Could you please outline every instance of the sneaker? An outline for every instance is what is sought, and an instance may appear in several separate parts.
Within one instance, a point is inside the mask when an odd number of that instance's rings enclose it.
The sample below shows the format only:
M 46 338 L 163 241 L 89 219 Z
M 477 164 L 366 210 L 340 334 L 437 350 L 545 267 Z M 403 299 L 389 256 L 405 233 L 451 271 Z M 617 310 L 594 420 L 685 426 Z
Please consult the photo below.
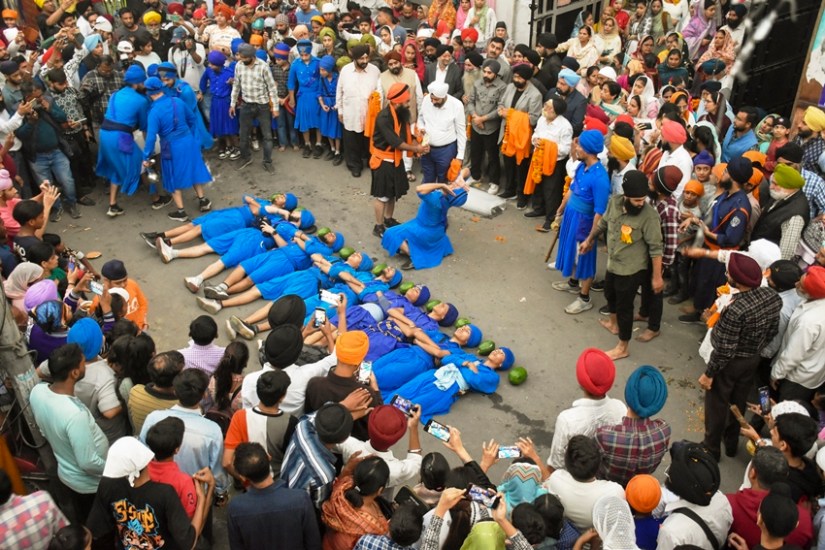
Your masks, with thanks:
M 78 209 L 76 204 L 67 204 L 65 208 L 66 212 L 74 219 L 77 219 L 81 217 L 81 214 Z
M 376 224 L 372 232 L 374 236 L 381 238 L 382 238 L 385 230 L 385 226 L 384 225 Z
M 679 322 L 685 324 L 703 324 L 700 317 L 700 313 L 696 311 L 696 313 L 681 315 L 678 318 Z
M 333 166 L 338 166 L 343 163 L 343 155 L 339 152 L 335 154 L 335 155 L 332 162 Z
M 236 316 L 231 316 L 228 322 L 237 333 L 238 335 L 247 340 L 252 340 L 257 333 L 257 331 L 254 326 L 244 322 L 243 320 Z
M 252 158 L 251 157 L 246 159 L 242 159 L 241 164 L 235 170 L 240 171 L 246 168 L 252 164 L 253 162 Z
M 312 155 L 312 148 L 309 144 L 303 146 L 302 158 L 310 158 Z
M 142 232 L 138 234 L 144 241 L 147 245 L 156 250 L 156 240 L 162 235 L 154 232 Z
M 315 146 L 313 155 L 312 155 L 314 159 L 319 159 L 322 155 L 323 157 L 324 147 L 320 144 L 316 144 Z
M 385 218 L 384 220 L 384 224 L 385 228 L 388 228 L 400 225 L 400 222 L 393 218 Z
M 205 196 L 198 198 L 199 204 L 199 210 L 202 212 L 209 212 L 212 208 L 212 201 Z
M 414 269 L 414 266 L 412 261 L 411 258 L 407 258 L 404 263 L 400 266 L 400 269 L 406 271 Z
M 225 326 L 228 338 L 231 340 L 235 340 L 237 337 L 237 333 L 233 327 L 229 319 L 225 322 Z
M 200 277 L 196 276 L 189 277 L 185 277 L 184 280 L 185 285 L 189 291 L 195 294 L 199 291 L 203 281 Z
M 166 243 L 162 237 L 158 237 L 155 242 L 156 247 L 155 247 L 158 252 L 163 263 L 170 263 L 174 258 L 174 249 L 170 245 Z
M 509 191 L 505 190 L 498 193 L 497 196 L 505 200 L 514 200 L 518 197 L 514 191 Z
M 228 156 L 229 160 L 235 161 L 241 158 L 241 153 L 239 149 L 237 148 L 232 148 L 232 149 Z
M 516 209 L 519 210 L 525 210 L 527 207 L 527 203 L 522 203 L 519 201 L 518 203 L 517 201 Z
M 161 195 L 158 199 L 152 202 L 151 206 L 153 210 L 158 210 L 166 206 L 171 203 L 173 199 L 171 195 Z
M 178 209 L 168 214 L 168 218 L 174 221 L 183 222 L 188 222 L 189 218 L 188 214 L 182 209 Z
M 57 223 L 61 220 L 63 212 L 62 206 L 52 209 L 49 217 L 49 221 L 53 223 Z
M 464 180 L 467 185 L 471 185 L 475 183 L 479 183 L 477 179 L 476 181 L 472 176 L 473 175 L 468 175 L 468 177 Z
M 600 280 L 598 281 L 594 281 L 591 285 L 590 289 L 593 291 L 598 292 L 604 292 L 605 286 L 605 282 L 604 280 Z
M 333 159 L 336 155 L 337 154 L 334 150 L 330 149 L 324 158 L 324 160 L 329 161 Z
M 222 160 L 227 158 L 230 154 L 232 149 L 228 148 L 220 151 L 218 155 L 218 158 Z
M 487 190 L 487 193 L 492 195 L 496 195 L 500 192 L 500 187 L 496 184 L 490 184 L 490 185 Z
M 600 315 L 609 316 L 610 314 L 608 305 L 604 304 L 606 305 L 601 306 L 598 311 Z
M 534 229 L 538 232 L 544 233 L 548 233 L 551 231 L 551 227 L 549 223 L 545 223 L 543 224 L 538 226 Z
M 569 280 L 565 281 L 557 281 L 552 283 L 552 288 L 559 291 L 565 291 L 576 294 L 579 293 L 579 285 L 572 285 Z
M 591 309 L 594 307 L 592 301 L 593 300 L 584 301 L 579 295 L 575 301 L 565 308 L 565 312 L 572 315 L 574 314 L 578 314 Z
M 112 217 L 116 217 L 124 214 L 125 210 L 118 206 L 117 204 L 112 204 L 114 205 L 110 205 L 107 212 L 107 216 Z
M 545 213 L 541 211 L 533 210 L 530 211 L 525 213 L 522 215 L 526 218 L 534 218 L 545 217 Z
M 229 295 L 226 289 L 221 286 L 205 286 L 204 289 L 204 296 L 207 298 L 217 300 L 225 300 L 229 298 Z
M 219 301 L 200 297 L 199 296 L 196 300 L 198 307 L 212 314 L 217 314 L 223 307 Z
M 253 139 L 251 142 L 251 146 L 254 151 L 259 151 L 260 149 L 260 145 L 258 140 L 257 139 Z
M 77 199 L 77 203 L 86 206 L 95 206 L 97 202 L 93 200 L 88 194 Z
M 263 166 L 264 171 L 270 174 L 274 174 L 275 171 L 273 166 L 271 162 L 269 163 L 265 162 L 264 161 Z

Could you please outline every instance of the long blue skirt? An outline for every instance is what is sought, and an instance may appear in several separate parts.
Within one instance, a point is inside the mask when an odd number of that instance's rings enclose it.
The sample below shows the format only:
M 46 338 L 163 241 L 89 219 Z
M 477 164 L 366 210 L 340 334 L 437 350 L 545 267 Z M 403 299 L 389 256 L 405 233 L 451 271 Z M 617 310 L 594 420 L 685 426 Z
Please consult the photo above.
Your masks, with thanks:
M 299 95 L 296 101 L 295 112 L 295 128 L 302 133 L 311 129 L 316 129 L 320 127 L 320 118 L 321 110 L 318 102 L 317 95 L 307 94 Z
M 120 192 L 131 196 L 139 188 L 143 157 L 142 152 L 136 144 L 133 145 L 131 153 L 122 152 L 118 147 L 118 141 L 123 132 L 101 129 L 99 135 L 98 158 L 95 173 L 99 176 L 105 178 L 115 185 L 120 187 Z
M 243 261 L 266 252 L 274 246 L 274 242 L 272 238 L 262 233 L 256 228 L 249 228 L 238 232 L 234 241 L 227 251 L 221 255 L 221 261 L 227 269 L 238 265 Z
M 213 96 L 210 108 L 210 131 L 212 136 L 216 138 L 226 136 L 231 136 L 238 135 L 239 131 L 239 120 L 237 116 L 233 118 L 229 116 L 230 97 L 220 98 Z
M 332 110 L 325 112 L 321 110 L 319 118 L 320 122 L 320 131 L 322 136 L 327 138 L 338 139 L 342 138 L 342 125 L 338 118 L 338 111 Z
M 192 220 L 193 225 L 201 225 L 202 237 L 204 241 L 209 241 L 226 234 L 241 229 L 246 228 L 254 219 L 248 207 L 244 206 L 238 206 L 214 211 L 196 218 Z
M 407 240 L 413 265 L 417 269 L 424 269 L 439 266 L 444 257 L 453 254 L 453 248 L 450 240 L 446 233 L 444 226 L 429 226 L 420 224 L 416 217 L 401 224 L 387 229 L 382 239 L 382 246 L 391 256 L 396 254 L 403 242 Z
M 398 389 L 395 393 L 421 406 L 422 413 L 421 422 L 425 423 L 434 416 L 448 414 L 453 403 L 458 400 L 460 389 L 456 382 L 446 390 L 440 390 L 436 385 L 435 370 L 431 370 L 419 375 Z
M 164 143 L 168 141 L 171 151 L 171 158 L 161 160 L 161 171 L 163 179 L 163 187 L 169 193 L 179 190 L 189 188 L 196 184 L 209 184 L 213 179 L 205 164 L 201 152 L 201 143 L 196 137 L 186 131 L 178 135 L 162 138 L 161 145 L 163 151 Z
M 587 237 L 580 237 L 585 228 L 590 231 L 593 217 L 578 212 L 571 208 L 566 208 L 560 230 L 556 260 L 556 267 L 564 277 L 571 277 L 575 269 L 576 278 L 581 280 L 594 277 L 596 271 L 597 249 L 596 245 L 586 254 L 578 257 L 578 245 Z M 583 231 L 578 231 L 581 224 Z
M 435 367 L 434 358 L 418 345 L 405 348 L 397 349 L 378 359 L 373 363 L 373 371 L 382 395 L 392 395 L 402 386 L 421 374 Z
M 281 249 L 273 249 L 264 254 L 257 255 L 242 262 L 240 264 L 244 271 L 252 280 L 256 284 L 291 273 L 295 271 L 293 265 L 288 259 Z

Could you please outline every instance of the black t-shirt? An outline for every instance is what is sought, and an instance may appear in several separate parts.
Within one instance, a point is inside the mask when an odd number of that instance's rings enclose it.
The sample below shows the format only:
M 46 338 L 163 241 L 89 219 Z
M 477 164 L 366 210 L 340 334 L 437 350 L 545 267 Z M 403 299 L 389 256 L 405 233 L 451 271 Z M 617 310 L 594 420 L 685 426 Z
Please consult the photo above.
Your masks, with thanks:
M 803 458 L 803 469 L 791 468 L 789 470 L 788 484 L 790 485 L 791 495 L 794 501 L 798 502 L 803 496 L 807 496 L 808 501 L 815 502 L 817 498 L 821 493 L 822 481 L 819 475 L 815 464 L 807 458 Z
M 23 262 L 27 261 L 27 252 L 34 244 L 42 242 L 41 240 L 34 236 L 26 236 L 16 235 L 13 240 L 13 251 L 22 263 Z
M 191 549 L 196 539 L 196 533 L 173 487 L 169 485 L 150 481 L 138 487 L 131 487 L 127 478 L 109 478 L 103 477 L 100 482 L 96 498 L 88 519 L 87 525 L 96 539 L 114 531 L 118 549 L 138 548 L 148 550 L 163 549 L 168 550 Z

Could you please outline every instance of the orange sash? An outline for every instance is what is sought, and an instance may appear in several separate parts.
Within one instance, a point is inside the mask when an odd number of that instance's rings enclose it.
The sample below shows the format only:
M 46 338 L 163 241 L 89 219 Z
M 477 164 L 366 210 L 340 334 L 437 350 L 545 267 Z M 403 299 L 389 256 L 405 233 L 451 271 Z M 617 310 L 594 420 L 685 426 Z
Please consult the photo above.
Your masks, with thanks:
M 391 146 L 384 150 L 376 148 L 374 144 L 374 130 L 370 135 L 370 150 L 371 156 L 369 162 L 370 170 L 377 170 L 384 160 L 392 160 L 395 166 L 399 166 L 404 152 L 400 149 L 393 149 Z M 388 105 L 394 124 L 394 131 L 401 136 L 401 123 L 398 119 L 396 112 L 391 105 Z M 409 123 L 405 123 L 406 129 L 406 142 L 408 145 L 412 143 L 411 133 Z M 375 122 L 373 119 L 373 130 Z
M 532 135 L 532 129 L 530 125 L 529 116 L 527 113 L 510 108 L 505 116 L 505 129 L 501 147 L 501 151 L 504 156 L 515 157 L 518 165 L 530 154 L 530 147 Z
M 368 99 L 367 110 L 365 122 L 364 133 L 365 137 L 372 137 L 374 130 L 375 121 L 381 109 L 381 100 L 380 95 L 376 90 L 370 94 Z
M 524 195 L 532 195 L 536 186 L 541 183 L 542 177 L 552 175 L 555 169 L 558 151 L 558 147 L 556 143 L 550 140 L 540 139 L 538 145 L 534 148 L 529 169 L 528 174 L 524 187 Z

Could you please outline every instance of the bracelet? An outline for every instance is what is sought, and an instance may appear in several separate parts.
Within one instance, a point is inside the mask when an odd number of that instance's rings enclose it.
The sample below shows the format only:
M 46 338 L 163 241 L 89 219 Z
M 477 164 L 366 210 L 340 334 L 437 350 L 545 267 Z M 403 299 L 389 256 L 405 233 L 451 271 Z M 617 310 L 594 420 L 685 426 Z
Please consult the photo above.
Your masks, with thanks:
M 421 448 L 416 448 L 418 449 L 408 449 L 408 453 L 412 453 L 419 454 L 423 451 L 422 450 Z

